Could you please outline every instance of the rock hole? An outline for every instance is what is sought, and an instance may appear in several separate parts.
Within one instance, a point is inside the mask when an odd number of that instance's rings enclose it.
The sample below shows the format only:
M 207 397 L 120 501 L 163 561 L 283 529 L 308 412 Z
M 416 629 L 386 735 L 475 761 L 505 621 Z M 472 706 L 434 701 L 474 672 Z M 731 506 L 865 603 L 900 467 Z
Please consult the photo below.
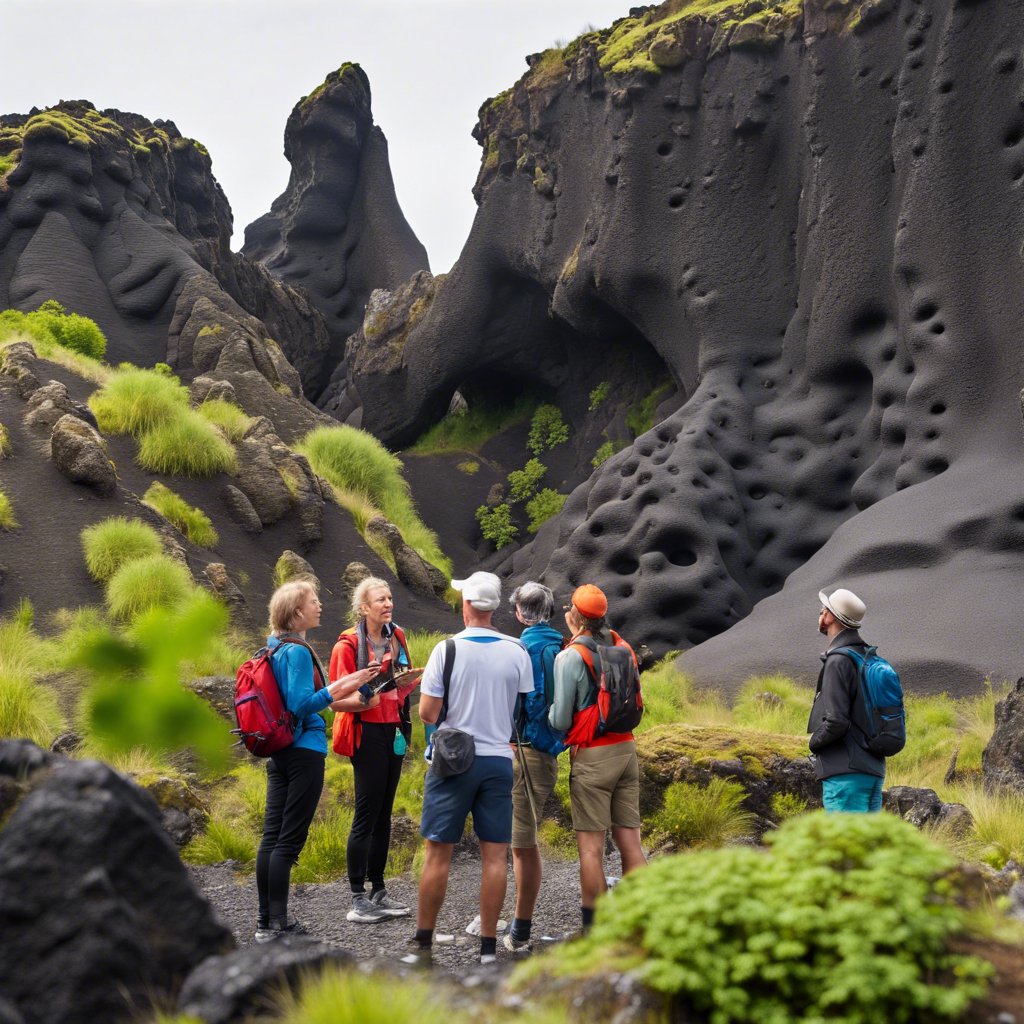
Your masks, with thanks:
M 854 319 L 852 325 L 852 330 L 855 335 L 874 333 L 883 328 L 888 322 L 886 311 L 880 307 L 868 306 L 861 310 Z
M 624 478 L 631 476 L 636 473 L 636 472 L 639 467 L 639 461 L 630 461 L 623 465 L 620 471 L 620 475 Z
M 890 442 L 897 445 L 902 445 L 906 439 L 906 430 L 902 427 L 894 426 L 886 429 L 886 439 Z
M 1003 142 L 1007 148 L 1013 148 L 1019 145 L 1024 137 L 1024 128 L 1018 125 L 1010 128 L 1005 134 Z
M 939 436 L 939 432 L 934 429 L 929 429 L 925 434 L 925 439 L 930 441 L 935 439 Z
M 749 465 L 749 457 L 743 453 L 739 453 L 730 460 L 730 464 L 733 470 L 740 471 L 746 469 Z
M 657 152 L 659 156 L 666 157 L 672 153 L 673 147 L 672 143 L 668 141 L 662 141 L 657 148 Z
M 639 504 L 641 508 L 660 502 L 660 496 L 655 489 L 649 489 L 641 494 L 639 500 Z
M 754 485 L 748 490 L 749 495 L 752 500 L 761 500 L 766 496 L 767 492 L 766 488 L 761 485 Z
M 938 308 L 934 302 L 926 301 L 915 310 L 914 317 L 917 322 L 923 322 L 929 320 L 937 313 Z
M 644 485 L 650 482 L 652 478 L 652 473 L 646 470 L 638 476 L 637 481 L 638 485 Z
M 883 361 L 888 362 L 895 358 L 896 352 L 896 346 L 888 346 L 881 352 L 881 357 Z
M 589 532 L 592 537 L 597 538 L 601 537 L 604 532 L 604 526 L 600 522 L 592 521 L 589 526 Z
M 925 461 L 924 467 L 927 472 L 933 475 L 939 475 L 949 468 L 948 460 L 940 456 L 934 456 Z
M 933 415 L 943 415 L 946 411 L 946 404 L 941 402 L 936 402 L 931 407 L 929 412 Z
M 685 199 L 685 192 L 678 190 L 670 194 L 668 201 L 668 205 L 673 209 L 679 209 L 684 205 Z
M 639 569 L 639 562 L 631 552 L 621 551 L 612 555 L 609 559 L 607 564 L 609 569 L 616 574 L 624 576 L 631 576 Z
M 931 333 L 937 335 L 941 335 L 945 332 L 945 328 L 944 324 L 940 322 L 937 322 L 931 326 Z
M 949 80 L 944 80 L 939 86 L 939 92 L 944 95 L 946 95 L 952 92 L 954 88 L 954 83 Z

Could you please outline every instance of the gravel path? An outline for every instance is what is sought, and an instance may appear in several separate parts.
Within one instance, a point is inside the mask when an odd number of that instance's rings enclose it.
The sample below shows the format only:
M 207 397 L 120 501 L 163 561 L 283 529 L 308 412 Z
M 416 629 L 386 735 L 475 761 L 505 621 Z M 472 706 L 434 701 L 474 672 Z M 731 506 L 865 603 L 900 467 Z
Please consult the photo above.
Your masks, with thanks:
M 410 906 L 413 917 L 391 919 L 375 924 L 352 924 L 344 918 L 352 903 L 348 882 L 293 885 L 288 913 L 303 923 L 315 938 L 339 946 L 362 960 L 376 958 L 397 959 L 409 952 L 406 944 L 415 931 L 417 879 L 409 873 L 387 881 L 389 894 Z M 453 858 L 446 899 L 437 924 L 433 960 L 435 967 L 457 975 L 477 962 L 480 940 L 465 933 L 466 926 L 478 912 L 480 860 L 473 850 L 458 848 Z M 233 933 L 240 947 L 253 943 L 257 899 L 253 874 L 237 874 L 231 862 L 219 865 L 188 868 L 193 881 Z M 578 932 L 580 926 L 578 863 L 547 857 L 533 928 L 535 946 L 547 939 L 556 941 Z M 507 894 L 501 919 L 512 921 L 515 889 L 510 857 Z M 620 872 L 617 853 L 605 859 L 609 875 Z M 498 961 L 516 959 L 498 943 Z M 438 938 L 446 934 L 453 937 L 446 943 Z

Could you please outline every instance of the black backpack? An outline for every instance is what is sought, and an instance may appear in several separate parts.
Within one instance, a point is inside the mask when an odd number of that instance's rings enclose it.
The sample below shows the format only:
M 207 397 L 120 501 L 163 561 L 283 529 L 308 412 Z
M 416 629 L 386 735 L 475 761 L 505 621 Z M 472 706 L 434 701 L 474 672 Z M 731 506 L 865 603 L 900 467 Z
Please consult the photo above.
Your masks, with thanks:
M 629 733 L 640 723 L 643 713 L 643 703 L 638 669 L 632 649 L 615 631 L 610 631 L 615 645 L 597 644 L 591 637 L 579 636 L 570 644 L 581 656 L 597 688 L 597 700 L 595 704 L 578 713 L 566 738 L 566 745 L 585 743 L 609 733 Z

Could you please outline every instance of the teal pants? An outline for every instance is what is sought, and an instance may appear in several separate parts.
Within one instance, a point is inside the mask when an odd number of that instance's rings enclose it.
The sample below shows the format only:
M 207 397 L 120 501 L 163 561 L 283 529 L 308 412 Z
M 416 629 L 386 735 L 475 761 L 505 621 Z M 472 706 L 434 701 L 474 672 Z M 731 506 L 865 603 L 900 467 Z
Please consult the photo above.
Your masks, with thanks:
M 853 773 L 831 777 L 822 781 L 824 809 L 828 812 L 879 812 L 882 807 L 882 793 L 883 779 L 877 776 L 861 773 Z

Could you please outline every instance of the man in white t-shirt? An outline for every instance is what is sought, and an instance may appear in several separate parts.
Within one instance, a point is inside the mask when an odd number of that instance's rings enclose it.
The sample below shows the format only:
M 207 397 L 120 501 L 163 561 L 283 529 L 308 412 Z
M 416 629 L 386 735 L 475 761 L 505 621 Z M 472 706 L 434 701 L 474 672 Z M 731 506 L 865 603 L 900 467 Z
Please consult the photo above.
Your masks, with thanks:
M 420 881 L 416 936 L 413 941 L 420 956 L 431 948 L 434 926 L 445 896 L 453 847 L 461 839 L 467 817 L 471 812 L 481 851 L 482 869 L 480 896 L 481 963 L 495 961 L 497 919 L 506 893 L 508 846 L 511 840 L 512 816 L 513 751 L 510 742 L 516 696 L 534 689 L 531 659 L 520 641 L 497 631 L 490 623 L 501 598 L 500 580 L 493 573 L 475 572 L 466 580 L 452 580 L 452 587 L 462 593 L 465 630 L 455 635 L 447 711 L 434 740 L 446 729 L 456 729 L 473 736 L 475 759 L 466 771 L 443 778 L 433 765 L 426 777 L 420 830 L 426 842 L 426 859 Z M 422 677 L 419 715 L 425 723 L 435 723 L 441 715 L 444 695 L 446 641 L 433 649 Z

